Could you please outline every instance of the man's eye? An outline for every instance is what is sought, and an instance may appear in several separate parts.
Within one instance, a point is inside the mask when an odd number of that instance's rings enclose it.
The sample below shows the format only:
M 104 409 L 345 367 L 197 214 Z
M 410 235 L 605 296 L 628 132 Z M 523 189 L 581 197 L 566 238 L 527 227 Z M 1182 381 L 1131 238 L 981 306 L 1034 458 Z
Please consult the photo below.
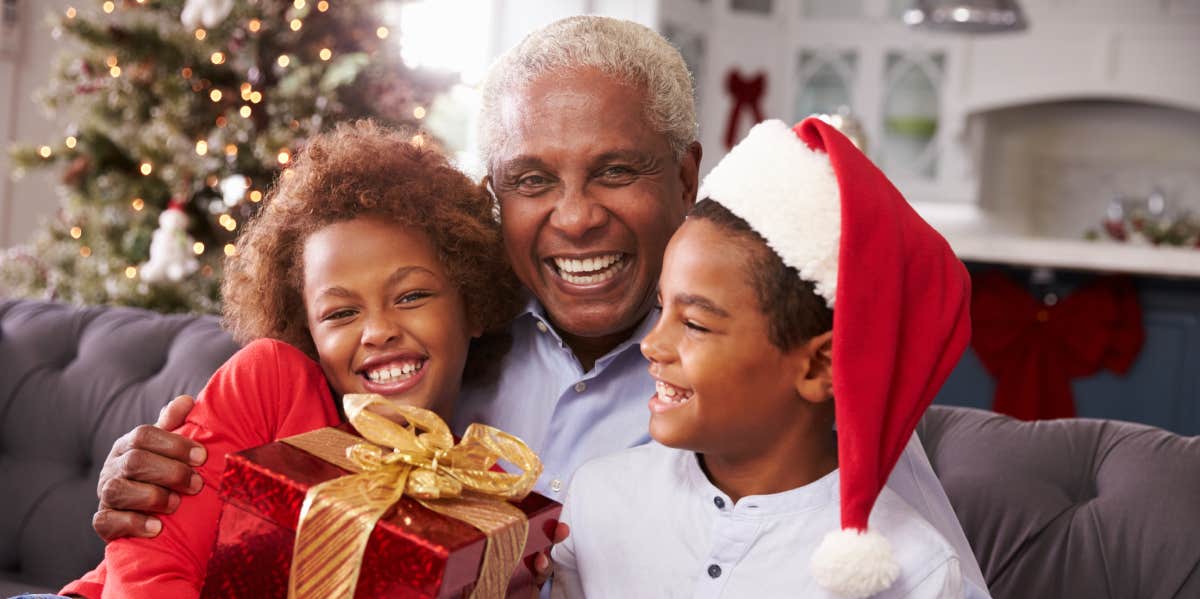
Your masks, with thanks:
M 632 178 L 635 174 L 634 170 L 626 166 L 609 166 L 601 171 L 601 177 L 607 180 L 622 181 Z
M 517 186 L 524 189 L 540 187 L 546 185 L 549 181 L 547 178 L 541 175 L 526 175 L 517 180 Z

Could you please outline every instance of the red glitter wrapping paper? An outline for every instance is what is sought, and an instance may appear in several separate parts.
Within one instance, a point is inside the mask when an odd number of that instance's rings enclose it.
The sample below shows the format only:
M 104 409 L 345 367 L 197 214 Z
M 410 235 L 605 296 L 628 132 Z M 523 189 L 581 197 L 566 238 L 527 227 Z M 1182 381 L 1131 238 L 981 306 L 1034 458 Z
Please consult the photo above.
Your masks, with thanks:
M 276 442 L 228 456 L 220 490 L 225 503 L 202 597 L 239 599 L 286 597 L 296 525 L 306 492 L 314 485 L 349 473 L 344 470 L 283 442 Z M 427 509 L 414 500 L 404 496 L 377 524 L 368 541 L 355 597 L 363 599 L 380 597 L 413 598 L 468 597 L 480 569 L 486 540 L 484 534 L 473 526 Z M 548 548 L 562 505 L 535 493 L 515 504 L 529 518 L 529 535 L 524 551 L 525 558 Z M 534 591 L 532 577 L 525 565 L 520 565 L 510 581 L 509 596 L 530 596 Z

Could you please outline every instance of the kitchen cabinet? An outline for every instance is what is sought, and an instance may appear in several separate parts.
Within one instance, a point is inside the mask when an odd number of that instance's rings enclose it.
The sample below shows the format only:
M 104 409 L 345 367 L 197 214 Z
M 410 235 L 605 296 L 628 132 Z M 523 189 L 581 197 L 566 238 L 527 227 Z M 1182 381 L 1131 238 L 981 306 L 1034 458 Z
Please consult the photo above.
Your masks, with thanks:
M 1185 435 L 1200 435 L 1200 280 L 1136 277 L 1134 281 L 1142 308 L 1145 342 L 1130 371 L 1123 376 L 1107 371 L 1074 380 L 1072 385 L 1077 413 L 1080 417 L 1117 419 L 1154 425 Z M 991 409 L 994 381 L 974 353 L 968 350 L 952 373 L 934 403 Z M 1065 297 L 1075 287 L 1094 277 L 1092 273 L 1059 271 L 1046 291 Z M 1008 269 L 1016 280 L 1029 281 L 1029 271 L 1023 269 Z M 991 267 L 975 264 L 972 269 Z

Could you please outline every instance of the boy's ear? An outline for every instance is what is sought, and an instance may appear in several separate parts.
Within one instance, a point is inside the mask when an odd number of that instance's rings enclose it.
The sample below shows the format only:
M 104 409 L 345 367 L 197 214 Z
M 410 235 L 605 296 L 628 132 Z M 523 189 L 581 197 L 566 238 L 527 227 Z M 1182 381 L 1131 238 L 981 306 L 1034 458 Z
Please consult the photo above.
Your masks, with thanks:
M 796 374 L 795 387 L 798 393 L 804 400 L 814 403 L 822 403 L 833 398 L 832 381 L 833 368 L 832 361 L 832 343 L 833 331 L 831 330 L 812 338 L 798 348 L 798 358 L 804 360 Z

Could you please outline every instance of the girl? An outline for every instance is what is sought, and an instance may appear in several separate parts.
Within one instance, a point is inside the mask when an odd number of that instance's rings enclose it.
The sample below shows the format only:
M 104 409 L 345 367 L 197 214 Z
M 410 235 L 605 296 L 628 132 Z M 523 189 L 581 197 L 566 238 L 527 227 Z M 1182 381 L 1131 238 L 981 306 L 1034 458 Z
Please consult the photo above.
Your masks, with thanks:
M 221 506 L 218 486 L 226 455 L 342 421 L 338 398 L 345 393 L 377 393 L 393 401 L 431 409 L 448 420 L 464 375 L 479 377 L 494 360 L 482 346 L 468 367 L 468 346 L 484 332 L 508 320 L 516 308 L 518 284 L 507 266 L 490 196 L 453 167 L 438 152 L 409 144 L 406 137 L 364 121 L 315 137 L 273 190 L 259 216 L 248 224 L 226 266 L 223 290 L 225 324 L 239 342 L 249 343 L 214 374 L 179 432 L 208 446 L 211 457 L 199 470 L 206 485 L 198 495 L 183 498 L 175 512 L 164 517 L 162 533 L 155 539 L 126 538 L 108 544 L 104 563 L 60 592 L 87 597 L 196 597 L 201 592 Z

